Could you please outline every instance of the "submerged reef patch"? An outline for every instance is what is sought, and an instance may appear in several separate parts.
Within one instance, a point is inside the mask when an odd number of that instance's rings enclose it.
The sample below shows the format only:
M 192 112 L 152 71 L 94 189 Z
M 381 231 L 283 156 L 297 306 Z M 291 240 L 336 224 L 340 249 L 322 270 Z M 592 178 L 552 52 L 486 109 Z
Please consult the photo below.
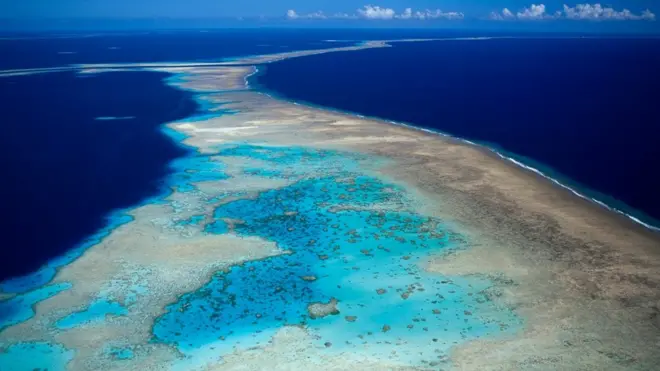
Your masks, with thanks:
M 128 313 L 127 309 L 117 302 L 104 300 L 99 300 L 94 302 L 87 308 L 85 310 L 73 313 L 59 320 L 55 325 L 60 329 L 66 329 L 80 326 L 80 325 L 103 321 L 105 317 L 111 315 L 118 316 L 125 315 Z
M 73 359 L 75 352 L 67 349 L 59 345 L 40 342 L 32 343 L 20 343 L 14 344 L 6 348 L 2 348 L 2 344 L 0 344 L 0 363 L 3 371 L 47 370 L 50 371 L 65 371 L 67 363 Z
M 71 285 L 67 283 L 62 283 L 43 287 L 25 294 L 19 295 L 6 300 L 0 301 L 0 332 L 5 328 L 24 321 L 30 318 L 34 315 L 34 311 L 33 307 L 38 303 L 51 297 L 63 291 L 71 288 Z
M 241 143 L 221 145 L 211 154 L 194 153 L 171 164 L 172 174 L 163 184 L 163 195 L 145 200 L 145 204 L 166 205 L 167 213 L 150 215 L 149 224 L 158 231 L 202 239 L 227 235 L 256 239 L 276 244 L 280 253 L 225 266 L 200 287 L 179 297 L 160 317 L 147 319 L 153 322 L 150 346 L 165 346 L 184 356 L 173 366 L 187 369 L 218 362 L 235 351 L 267 345 L 279 331 L 291 325 L 303 328 L 317 348 L 324 352 L 345 352 L 411 365 L 444 362 L 451 347 L 463 342 L 517 330 L 521 321 L 510 311 L 494 309 L 482 292 L 491 285 L 485 280 L 438 276 L 425 272 L 419 265 L 440 251 L 465 247 L 464 238 L 441 219 L 418 214 L 405 188 L 367 174 L 363 165 L 378 166 L 382 159 L 353 153 L 298 147 L 276 147 Z M 50 341 L 71 330 L 95 329 L 140 320 L 134 311 L 154 294 L 148 285 L 149 267 L 123 265 L 129 276 L 110 278 L 87 303 L 50 320 Z M 63 282 L 11 297 L 0 302 L 5 327 L 31 319 L 33 305 L 72 286 Z M 15 354 L 38 353 L 50 370 L 70 361 L 74 353 L 49 342 L 34 344 L 15 343 L 5 350 L 0 365 L 11 365 Z M 136 363 L 143 358 L 145 343 L 109 338 L 99 343 L 98 362 Z M 38 280 L 13 283 L 14 291 L 37 284 Z M 65 259 L 53 266 L 60 267 L 73 260 Z M 107 231 L 96 239 L 97 243 L 107 235 Z M 116 219 L 125 223 L 133 219 Z
M 276 243 L 290 254 L 245 263 L 216 274 L 203 288 L 183 296 L 158 319 L 153 329 L 155 340 L 174 345 L 184 354 L 192 358 L 203 349 L 211 348 L 224 353 L 266 344 L 274 332 L 288 325 L 305 326 L 318 340 L 318 345 L 335 344 L 331 349 L 339 351 L 359 347 L 370 355 L 408 363 L 435 362 L 445 359 L 451 347 L 462 342 L 512 331 L 519 327 L 521 321 L 510 311 L 494 311 L 483 292 L 491 284 L 485 280 L 438 276 L 426 273 L 418 264 L 442 250 L 464 247 L 464 239 L 440 219 L 417 214 L 407 205 L 405 189 L 359 172 L 358 159 L 348 154 L 302 148 L 275 148 L 244 144 L 220 150 L 219 156 L 240 156 L 266 161 L 263 169 L 250 168 L 251 172 L 269 177 L 297 177 L 297 181 L 289 186 L 260 193 L 258 197 L 238 200 L 221 205 L 214 212 L 215 223 L 207 227 L 208 233 L 227 233 L 225 219 L 240 220 L 231 230 L 240 236 L 256 236 Z

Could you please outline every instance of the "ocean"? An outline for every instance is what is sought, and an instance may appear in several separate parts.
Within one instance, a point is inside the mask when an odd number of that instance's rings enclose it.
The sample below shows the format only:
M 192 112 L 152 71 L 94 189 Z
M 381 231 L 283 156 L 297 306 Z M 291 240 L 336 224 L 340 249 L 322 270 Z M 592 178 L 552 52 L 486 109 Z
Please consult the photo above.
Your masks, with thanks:
M 252 80 L 263 90 L 286 99 L 422 127 L 483 144 L 527 166 L 537 169 L 586 196 L 631 215 L 649 225 L 660 226 L 660 180 L 653 172 L 660 157 L 660 107 L 657 103 L 660 87 L 657 67 L 660 63 L 660 39 L 632 38 L 556 38 L 518 35 L 514 38 L 496 38 L 484 40 L 452 40 L 418 43 L 398 43 L 392 48 L 364 50 L 352 53 L 334 53 L 281 61 L 268 65 Z
M 100 74 L 81 77 L 67 72 L 0 79 L 0 98 L 3 103 L 3 134 L 0 141 L 4 179 L 0 184 L 0 192 L 6 197 L 3 206 L 2 241 L 0 279 L 30 272 L 48 260 L 65 252 L 107 224 L 106 216 L 113 210 L 131 206 L 160 191 L 159 181 L 169 173 L 168 163 L 186 153 L 159 130 L 163 123 L 188 116 L 196 112 L 198 106 L 189 93 L 163 85 L 166 74 L 134 72 Z M 139 89 L 126 88 L 139 85 Z
M 232 57 L 278 53 L 296 50 L 327 48 L 328 44 L 324 40 L 343 35 L 321 30 L 301 33 L 296 30 L 249 30 L 181 31 L 123 32 L 36 34 L 0 34 L 0 69 L 14 69 L 60 67 L 73 64 L 149 62 L 177 62 L 182 61 L 215 62 Z M 331 45 L 338 46 L 353 44 L 349 41 L 336 41 Z
M 259 88 L 288 99 L 427 128 L 481 143 L 544 172 L 586 195 L 632 215 L 650 225 L 660 225 L 660 198 L 656 194 L 660 181 L 651 172 L 660 153 L 656 143 L 660 133 L 660 108 L 654 101 L 660 82 L 654 68 L 660 64 L 660 40 L 629 38 L 557 38 L 519 37 L 484 40 L 454 40 L 420 43 L 400 43 L 391 48 L 297 58 L 269 64 L 252 80 Z M 126 72 L 83 76 L 64 72 L 50 74 L 4 78 L 0 80 L 4 132 L 0 144 L 3 157 L 3 172 L 9 180 L 0 184 L 0 191 L 8 197 L 2 229 L 3 245 L 22 247 L 3 250 L 0 279 L 28 273 L 77 244 L 105 225 L 110 212 L 133 205 L 159 192 L 170 162 L 186 153 L 159 130 L 164 123 L 192 115 L 201 109 L 191 95 L 163 83 L 166 73 Z M 158 32 L 133 35 L 123 33 L 36 35 L 11 35 L 0 39 L 1 68 L 58 67 L 81 63 L 205 61 L 248 55 L 345 45 L 363 39 L 477 36 L 481 34 L 414 30 L 314 30 L 303 34 L 290 30 L 277 31 L 237 30 L 210 32 Z
M 120 72 L 82 75 L 72 72 L 53 73 L 0 78 L 0 96 L 3 134 L 0 138 L 3 180 L 0 184 L 0 193 L 7 197 L 3 206 L 4 220 L 0 227 L 1 245 L 7 247 L 0 250 L 0 280 L 27 274 L 82 243 L 109 223 L 108 219 L 113 212 L 135 205 L 164 191 L 162 182 L 171 171 L 169 164 L 189 153 L 162 132 L 163 124 L 203 112 L 203 108 L 191 93 L 174 88 L 165 82 L 169 74 L 149 72 Z M 0 70 L 67 66 L 73 64 L 135 62 L 215 61 L 232 57 L 341 46 L 352 42 L 322 42 L 328 37 L 324 32 L 302 34 L 290 31 L 264 32 L 253 30 L 201 32 L 196 31 L 125 33 L 10 34 L 0 36 Z
M 368 170 L 388 160 L 368 154 L 293 146 L 276 146 L 223 139 L 209 148 L 188 147 L 185 136 L 164 124 L 215 118 L 222 123 L 246 113 L 239 108 L 218 109 L 212 102 L 232 104 L 242 92 L 209 90 L 197 80 L 198 91 L 182 89 L 189 75 L 134 71 L 77 74 L 71 71 L 0 78 L 3 134 L 0 139 L 3 162 L 4 221 L 0 226 L 0 369 L 61 369 L 82 365 L 96 369 L 140 367 L 142 360 L 186 370 L 229 360 L 235 352 L 273 344 L 276 332 L 304 330 L 314 348 L 350 363 L 350 356 L 430 366 L 444 364 L 457 344 L 513 334 L 524 328 L 526 318 L 491 301 L 491 278 L 429 273 L 425 264 L 444 252 L 467 249 L 470 237 L 450 221 L 418 213 L 418 205 L 406 186 L 389 183 Z M 263 66 L 251 79 L 254 88 L 288 99 L 433 130 L 478 142 L 609 203 L 650 222 L 657 213 L 656 180 L 649 173 L 657 154 L 657 109 L 651 99 L 658 85 L 652 67 L 659 53 L 655 40 L 525 38 L 478 40 L 454 39 L 477 35 L 410 30 L 310 31 L 235 30 L 212 32 L 161 32 L 140 34 L 16 35 L 0 40 L 3 69 L 57 67 L 80 63 L 214 61 L 246 55 L 345 45 L 367 39 L 446 37 L 452 40 L 292 59 Z M 295 348 L 291 362 L 328 360 Z

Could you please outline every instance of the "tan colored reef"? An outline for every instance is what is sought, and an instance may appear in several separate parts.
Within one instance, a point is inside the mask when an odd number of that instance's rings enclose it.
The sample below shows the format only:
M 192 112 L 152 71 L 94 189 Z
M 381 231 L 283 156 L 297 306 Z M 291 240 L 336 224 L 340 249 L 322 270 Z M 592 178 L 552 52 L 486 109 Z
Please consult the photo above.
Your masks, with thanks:
M 181 87 L 207 94 L 205 98 L 236 113 L 205 120 L 173 123 L 170 127 L 189 136 L 185 143 L 209 154 L 220 143 L 244 142 L 281 146 L 304 146 L 355 152 L 384 157 L 387 163 L 366 167 L 366 172 L 406 188 L 418 213 L 442 218 L 466 235 L 469 247 L 423 261 L 424 269 L 449 276 L 486 276 L 496 283 L 486 294 L 499 306 L 513 310 L 524 320 L 524 329 L 507 337 L 475 341 L 455 347 L 443 367 L 459 370 L 657 370 L 660 364 L 660 235 L 579 197 L 536 174 L 521 168 L 486 149 L 451 138 L 373 119 L 367 119 L 279 100 L 249 89 L 244 80 L 255 68 L 230 64 L 259 64 L 285 58 L 328 52 L 348 52 L 364 48 L 388 46 L 384 41 L 356 47 L 251 58 L 223 65 L 142 65 L 82 66 L 86 71 L 110 68 L 136 68 L 182 73 Z M 160 370 L 181 357 L 174 349 L 162 344 L 147 343 L 153 322 L 177 296 L 201 287 L 212 274 L 233 264 L 285 253 L 269 241 L 225 235 L 204 235 L 199 226 L 172 227 L 173 221 L 200 214 L 210 216 L 215 205 L 204 201 L 228 189 L 246 189 L 250 198 L 262 191 L 287 186 L 286 182 L 239 174 L 242 167 L 256 160 L 236 158 L 218 158 L 236 178 L 199 184 L 194 196 L 174 192 L 171 196 L 189 205 L 183 215 L 164 205 L 149 205 L 133 210 L 134 221 L 118 228 L 100 244 L 89 249 L 81 258 L 61 269 L 55 282 L 72 282 L 75 288 L 37 304 L 35 318 L 1 332 L 0 341 L 52 340 L 79 351 L 69 366 L 71 370 Z M 200 365 L 201 370 L 323 369 L 334 370 L 437 370 L 437 365 L 402 365 L 360 354 L 343 354 L 314 346 L 306 329 L 290 325 L 279 330 L 269 345 L 252 349 L 238 349 L 213 364 Z M 125 270 L 144 272 L 139 283 L 149 288 L 148 300 L 133 308 L 128 317 L 112 318 L 105 323 L 61 333 L 49 332 L 54 320 L 83 307 L 109 282 L 126 276 Z M 100 358 L 97 347 L 112 337 L 146 344 L 131 362 L 119 365 Z M 117 295 L 130 284 L 117 282 Z M 330 303 L 333 314 L 341 303 Z M 324 169 L 309 169 L 311 175 Z
M 429 271 L 450 275 L 474 275 L 491 277 L 499 284 L 489 293 L 492 299 L 522 315 L 526 321 L 526 328 L 520 335 L 504 340 L 478 341 L 456 348 L 452 355 L 455 369 L 467 370 L 567 369 L 574 370 L 654 370 L 660 362 L 660 239 L 658 234 L 552 183 L 548 180 L 501 158 L 487 149 L 447 137 L 371 119 L 365 119 L 282 101 L 249 90 L 224 94 L 220 99 L 235 102 L 225 107 L 240 111 L 239 115 L 222 117 L 206 122 L 174 126 L 192 136 L 187 142 L 201 149 L 236 138 L 275 145 L 298 145 L 347 150 L 379 155 L 394 160 L 389 166 L 376 170 L 379 176 L 403 185 L 418 195 L 420 212 L 450 220 L 462 231 L 470 231 L 470 248 L 426 262 Z

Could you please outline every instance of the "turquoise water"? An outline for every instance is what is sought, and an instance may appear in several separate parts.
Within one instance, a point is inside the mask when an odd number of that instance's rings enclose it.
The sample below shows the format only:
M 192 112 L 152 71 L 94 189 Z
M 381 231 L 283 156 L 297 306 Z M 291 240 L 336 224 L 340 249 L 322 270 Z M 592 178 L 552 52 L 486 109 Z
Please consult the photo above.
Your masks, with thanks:
M 51 297 L 63 291 L 70 289 L 71 285 L 67 283 L 61 283 L 54 285 L 46 286 L 24 294 L 19 295 L 8 300 L 0 301 L 0 331 L 5 328 L 25 321 L 34 316 L 34 306 L 38 303 Z
M 107 218 L 109 224 L 90 237 L 84 242 L 59 257 L 52 259 L 41 268 L 33 273 L 23 276 L 14 278 L 0 282 L 0 292 L 9 293 L 23 293 L 38 289 L 47 284 L 53 279 L 59 268 L 72 262 L 82 255 L 86 249 L 99 243 L 106 237 L 116 228 L 133 220 L 131 216 L 125 214 L 125 210 L 120 210 L 115 212 Z
M 382 119 L 406 123 L 482 143 L 493 143 L 516 156 L 525 165 L 537 168 L 547 174 L 586 195 L 627 214 L 653 230 L 660 227 L 660 197 L 656 197 L 660 184 L 660 177 L 649 175 L 660 155 L 657 139 L 660 135 L 660 126 L 653 124 L 660 115 L 660 107 L 648 92 L 660 86 L 660 75 L 656 74 L 660 51 L 660 41 L 656 38 L 599 37 L 595 38 L 548 38 L 510 37 L 477 41 L 457 40 L 417 43 L 397 43 L 391 48 L 381 48 L 349 53 L 329 53 L 301 58 L 293 58 L 270 64 L 250 81 L 258 84 L 263 92 L 291 100 Z M 414 70 L 419 78 L 380 78 L 403 70 Z M 555 73 L 539 75 L 537 71 L 546 69 Z M 546 66 L 538 69 L 527 66 Z
M 128 348 L 110 348 L 106 353 L 116 360 L 129 360 L 133 358 L 134 356 L 134 352 L 132 349 Z
M 60 329 L 67 329 L 90 323 L 102 321 L 109 315 L 119 316 L 128 314 L 128 310 L 118 302 L 103 300 L 98 300 L 90 304 L 88 308 L 82 311 L 73 313 L 63 318 L 56 323 L 56 326 Z
M 67 363 L 73 359 L 75 353 L 62 347 L 59 345 L 49 344 L 41 342 L 33 343 L 21 343 L 15 344 L 4 349 L 0 348 L 0 363 L 2 371 L 19 371 L 34 370 L 65 371 Z
M 406 205 L 405 190 L 355 171 L 359 168 L 355 158 L 335 152 L 298 148 L 274 148 L 241 145 L 219 151 L 219 155 L 256 158 L 272 165 L 257 172 L 275 177 L 286 176 L 293 169 L 307 169 L 309 176 L 285 188 L 263 192 L 257 198 L 234 201 L 215 209 L 214 217 L 217 222 L 206 227 L 209 233 L 227 233 L 223 217 L 244 221 L 234 226 L 234 233 L 244 236 L 257 236 L 277 243 L 280 248 L 291 253 L 272 258 L 245 263 L 215 275 L 211 281 L 199 290 L 182 296 L 154 325 L 155 340 L 176 345 L 183 354 L 194 355 L 197 350 L 210 346 L 225 351 L 265 344 L 277 329 L 287 325 L 305 325 L 317 338 L 316 345 L 341 350 L 358 346 L 375 356 L 415 362 L 436 360 L 446 355 L 450 347 L 461 342 L 512 331 L 520 327 L 520 322 L 512 313 L 505 311 L 495 314 L 482 291 L 489 287 L 489 282 L 426 274 L 419 266 L 432 254 L 464 246 L 464 239 L 439 219 L 423 216 L 391 205 Z M 327 302 L 338 299 L 338 314 L 314 319 L 308 314 L 307 305 Z M 323 164 L 329 170 L 319 174 L 313 172 Z
M 185 220 L 182 220 L 177 223 L 177 225 L 185 226 L 188 225 L 199 225 L 204 221 L 206 217 L 203 215 L 195 215 Z
M 5 281 L 0 283 L 0 292 L 22 294 L 8 300 L 0 301 L 0 329 L 28 320 L 34 315 L 32 306 L 62 291 L 70 289 L 71 285 L 67 283 L 61 283 L 51 286 L 46 286 L 55 276 L 59 268 L 71 263 L 83 254 L 89 248 L 100 243 L 115 229 L 134 220 L 125 209 L 114 213 L 109 219 L 108 225 L 85 242 L 61 256 L 53 259 L 36 272 L 25 276 Z M 192 192 L 196 190 L 194 183 L 204 181 L 225 179 L 224 168 L 222 164 L 212 160 L 207 156 L 195 154 L 175 161 L 171 165 L 173 172 L 163 185 L 163 192 L 160 196 L 145 201 L 145 203 L 172 203 L 164 200 L 173 189 L 182 192 Z
M 234 233 L 242 236 L 256 236 L 275 243 L 285 254 L 276 257 L 244 263 L 215 274 L 207 284 L 170 305 L 153 326 L 153 341 L 175 346 L 186 358 L 183 362 L 204 359 L 204 350 L 213 349 L 215 356 L 267 343 L 279 328 L 290 325 L 304 325 L 313 336 L 314 345 L 328 352 L 361 350 L 353 353 L 412 363 L 443 361 L 452 345 L 479 338 L 513 332 L 520 328 L 522 322 L 511 312 L 494 308 L 482 292 L 491 285 L 488 281 L 427 274 L 421 267 L 429 257 L 443 251 L 467 247 L 464 238 L 443 220 L 415 213 L 405 189 L 366 174 L 362 165 L 377 166 L 386 160 L 358 154 L 299 147 L 274 147 L 237 143 L 219 146 L 215 154 L 202 154 L 194 151 L 170 164 L 171 175 L 163 180 L 161 195 L 144 200 L 141 204 L 166 204 L 172 206 L 174 214 L 154 223 L 170 223 L 163 227 L 182 228 L 201 225 L 208 234 Z M 121 210 L 109 225 L 82 245 L 30 276 L 2 283 L 1 291 L 20 294 L 0 303 L 0 329 L 30 319 L 35 304 L 72 287 L 67 283 L 42 287 L 52 280 L 58 268 L 70 263 L 91 246 L 100 242 L 115 228 L 133 220 L 127 211 Z M 168 199 L 173 191 L 199 194 L 195 183 L 229 179 L 223 159 L 240 158 L 257 161 L 238 172 L 248 176 L 288 180 L 289 185 L 225 204 L 215 209 L 213 215 L 177 216 L 180 211 L 191 211 L 184 198 Z M 132 305 L 150 293 L 140 280 L 144 272 L 136 270 L 128 282 L 110 281 L 85 309 L 58 319 L 53 328 L 60 331 L 105 320 L 109 316 L 131 315 Z M 13 344 L 0 353 L 0 365 L 12 368 L 19 357 L 33 357 L 36 368 L 57 369 L 73 357 L 73 353 L 55 344 Z M 116 361 L 129 362 L 139 348 L 108 342 L 102 352 Z M 336 312 L 324 317 L 310 316 L 308 306 L 336 301 Z M 245 196 L 246 192 L 230 192 L 223 195 L 201 198 L 210 204 L 217 203 L 220 196 Z M 165 132 L 178 142 L 185 140 L 186 136 L 165 128 Z
M 15 294 L 21 294 L 11 299 L 0 301 L 0 329 L 28 320 L 34 315 L 32 306 L 62 291 L 70 289 L 71 285 L 67 283 L 63 283 L 52 286 L 47 286 L 53 279 L 60 268 L 71 263 L 83 255 L 87 249 L 100 243 L 114 230 L 125 224 L 132 222 L 134 218 L 129 215 L 129 208 L 115 211 L 108 216 L 106 226 L 66 253 L 49 261 L 38 270 L 30 274 L 10 279 L 0 282 L 0 293 Z M 176 208 L 181 206 L 166 199 L 174 190 L 185 193 L 196 191 L 195 183 L 199 182 L 226 179 L 223 164 L 212 160 L 211 156 L 203 155 L 191 150 L 187 156 L 172 161 L 169 166 L 171 171 L 169 176 L 161 183 L 161 194 L 144 200 L 140 204 L 157 204 L 168 203 Z M 188 137 L 165 126 L 161 129 L 176 142 L 180 143 Z M 180 145 L 190 150 L 190 146 Z
M 195 154 L 184 158 L 173 161 L 170 167 L 172 170 L 172 174 L 168 179 L 166 185 L 171 189 L 181 192 L 190 192 L 196 190 L 194 183 L 226 179 L 227 177 L 224 172 L 225 168 L 223 164 L 213 160 L 207 155 Z

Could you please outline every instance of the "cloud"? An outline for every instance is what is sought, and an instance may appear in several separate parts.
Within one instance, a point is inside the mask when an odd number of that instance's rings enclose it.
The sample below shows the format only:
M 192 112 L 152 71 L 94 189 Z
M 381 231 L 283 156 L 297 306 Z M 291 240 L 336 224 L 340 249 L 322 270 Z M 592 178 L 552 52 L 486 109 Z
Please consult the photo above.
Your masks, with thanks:
M 326 19 L 328 18 L 323 12 L 319 11 L 311 13 L 305 14 L 299 14 L 294 10 L 288 10 L 287 13 L 287 18 L 291 20 L 302 19 Z
M 324 19 L 329 18 L 321 11 L 316 11 L 318 12 L 311 13 L 306 15 L 306 18 L 313 19 Z
M 550 16 L 546 13 L 546 6 L 543 4 L 533 4 L 528 8 L 523 8 L 523 10 L 515 14 L 518 19 L 534 20 L 543 19 Z
M 440 9 L 433 11 L 426 10 L 424 14 L 427 19 L 444 19 L 455 20 L 464 19 L 465 15 L 461 12 L 442 12 Z
M 358 17 L 358 16 L 354 14 L 340 13 L 335 13 L 329 18 L 340 19 L 357 19 Z
M 398 16 L 401 19 L 411 19 L 413 16 L 412 8 L 406 8 L 402 14 Z
M 505 7 L 501 12 L 491 12 L 488 18 L 492 20 L 513 20 L 517 19 L 522 20 L 534 20 L 551 19 L 556 18 L 560 15 L 556 13 L 553 15 L 547 13 L 545 4 L 533 4 L 529 7 L 524 8 L 516 13 Z
M 651 11 L 647 9 L 640 14 L 635 14 L 630 11 L 631 10 L 625 9 L 618 11 L 610 7 L 604 7 L 599 3 L 594 4 L 578 4 L 574 7 L 569 7 L 568 5 L 564 5 L 563 12 L 567 19 L 582 20 L 655 20 L 655 15 Z
M 506 7 L 500 12 L 491 12 L 488 19 L 495 20 L 536 20 L 559 19 L 584 20 L 647 20 L 651 21 L 655 20 L 655 15 L 648 9 L 639 14 L 636 14 L 627 9 L 618 11 L 610 7 L 605 7 L 598 3 L 593 4 L 578 4 L 574 7 L 564 5 L 562 10 L 559 10 L 552 14 L 548 13 L 545 4 L 534 4 L 515 13 L 515 14 Z
M 356 14 L 341 13 L 337 13 L 330 15 L 325 15 L 322 11 L 306 14 L 299 14 L 294 10 L 288 10 L 286 14 L 287 19 L 291 20 L 306 19 L 357 19 L 359 18 L 369 20 L 391 20 L 395 19 L 406 20 L 427 20 L 436 19 L 457 20 L 464 19 L 464 14 L 460 12 L 444 12 L 439 9 L 433 10 L 414 11 L 412 8 L 407 8 L 398 15 L 394 9 L 371 5 L 367 5 L 362 8 L 358 9 Z
M 459 12 L 444 12 L 438 9 L 434 10 L 417 11 L 413 12 L 412 8 L 406 8 L 401 14 L 395 15 L 395 18 L 406 20 L 411 19 L 423 20 L 428 19 L 464 19 L 464 14 Z
M 513 19 L 516 17 L 508 8 L 504 8 L 501 12 L 494 12 L 496 11 L 491 12 L 489 18 L 492 20 L 502 20 Z
M 387 20 L 395 18 L 395 11 L 390 8 L 382 8 L 378 6 L 369 5 L 365 5 L 362 9 L 358 9 L 358 14 L 362 17 L 366 19 L 379 20 L 377 19 L 383 20 Z

